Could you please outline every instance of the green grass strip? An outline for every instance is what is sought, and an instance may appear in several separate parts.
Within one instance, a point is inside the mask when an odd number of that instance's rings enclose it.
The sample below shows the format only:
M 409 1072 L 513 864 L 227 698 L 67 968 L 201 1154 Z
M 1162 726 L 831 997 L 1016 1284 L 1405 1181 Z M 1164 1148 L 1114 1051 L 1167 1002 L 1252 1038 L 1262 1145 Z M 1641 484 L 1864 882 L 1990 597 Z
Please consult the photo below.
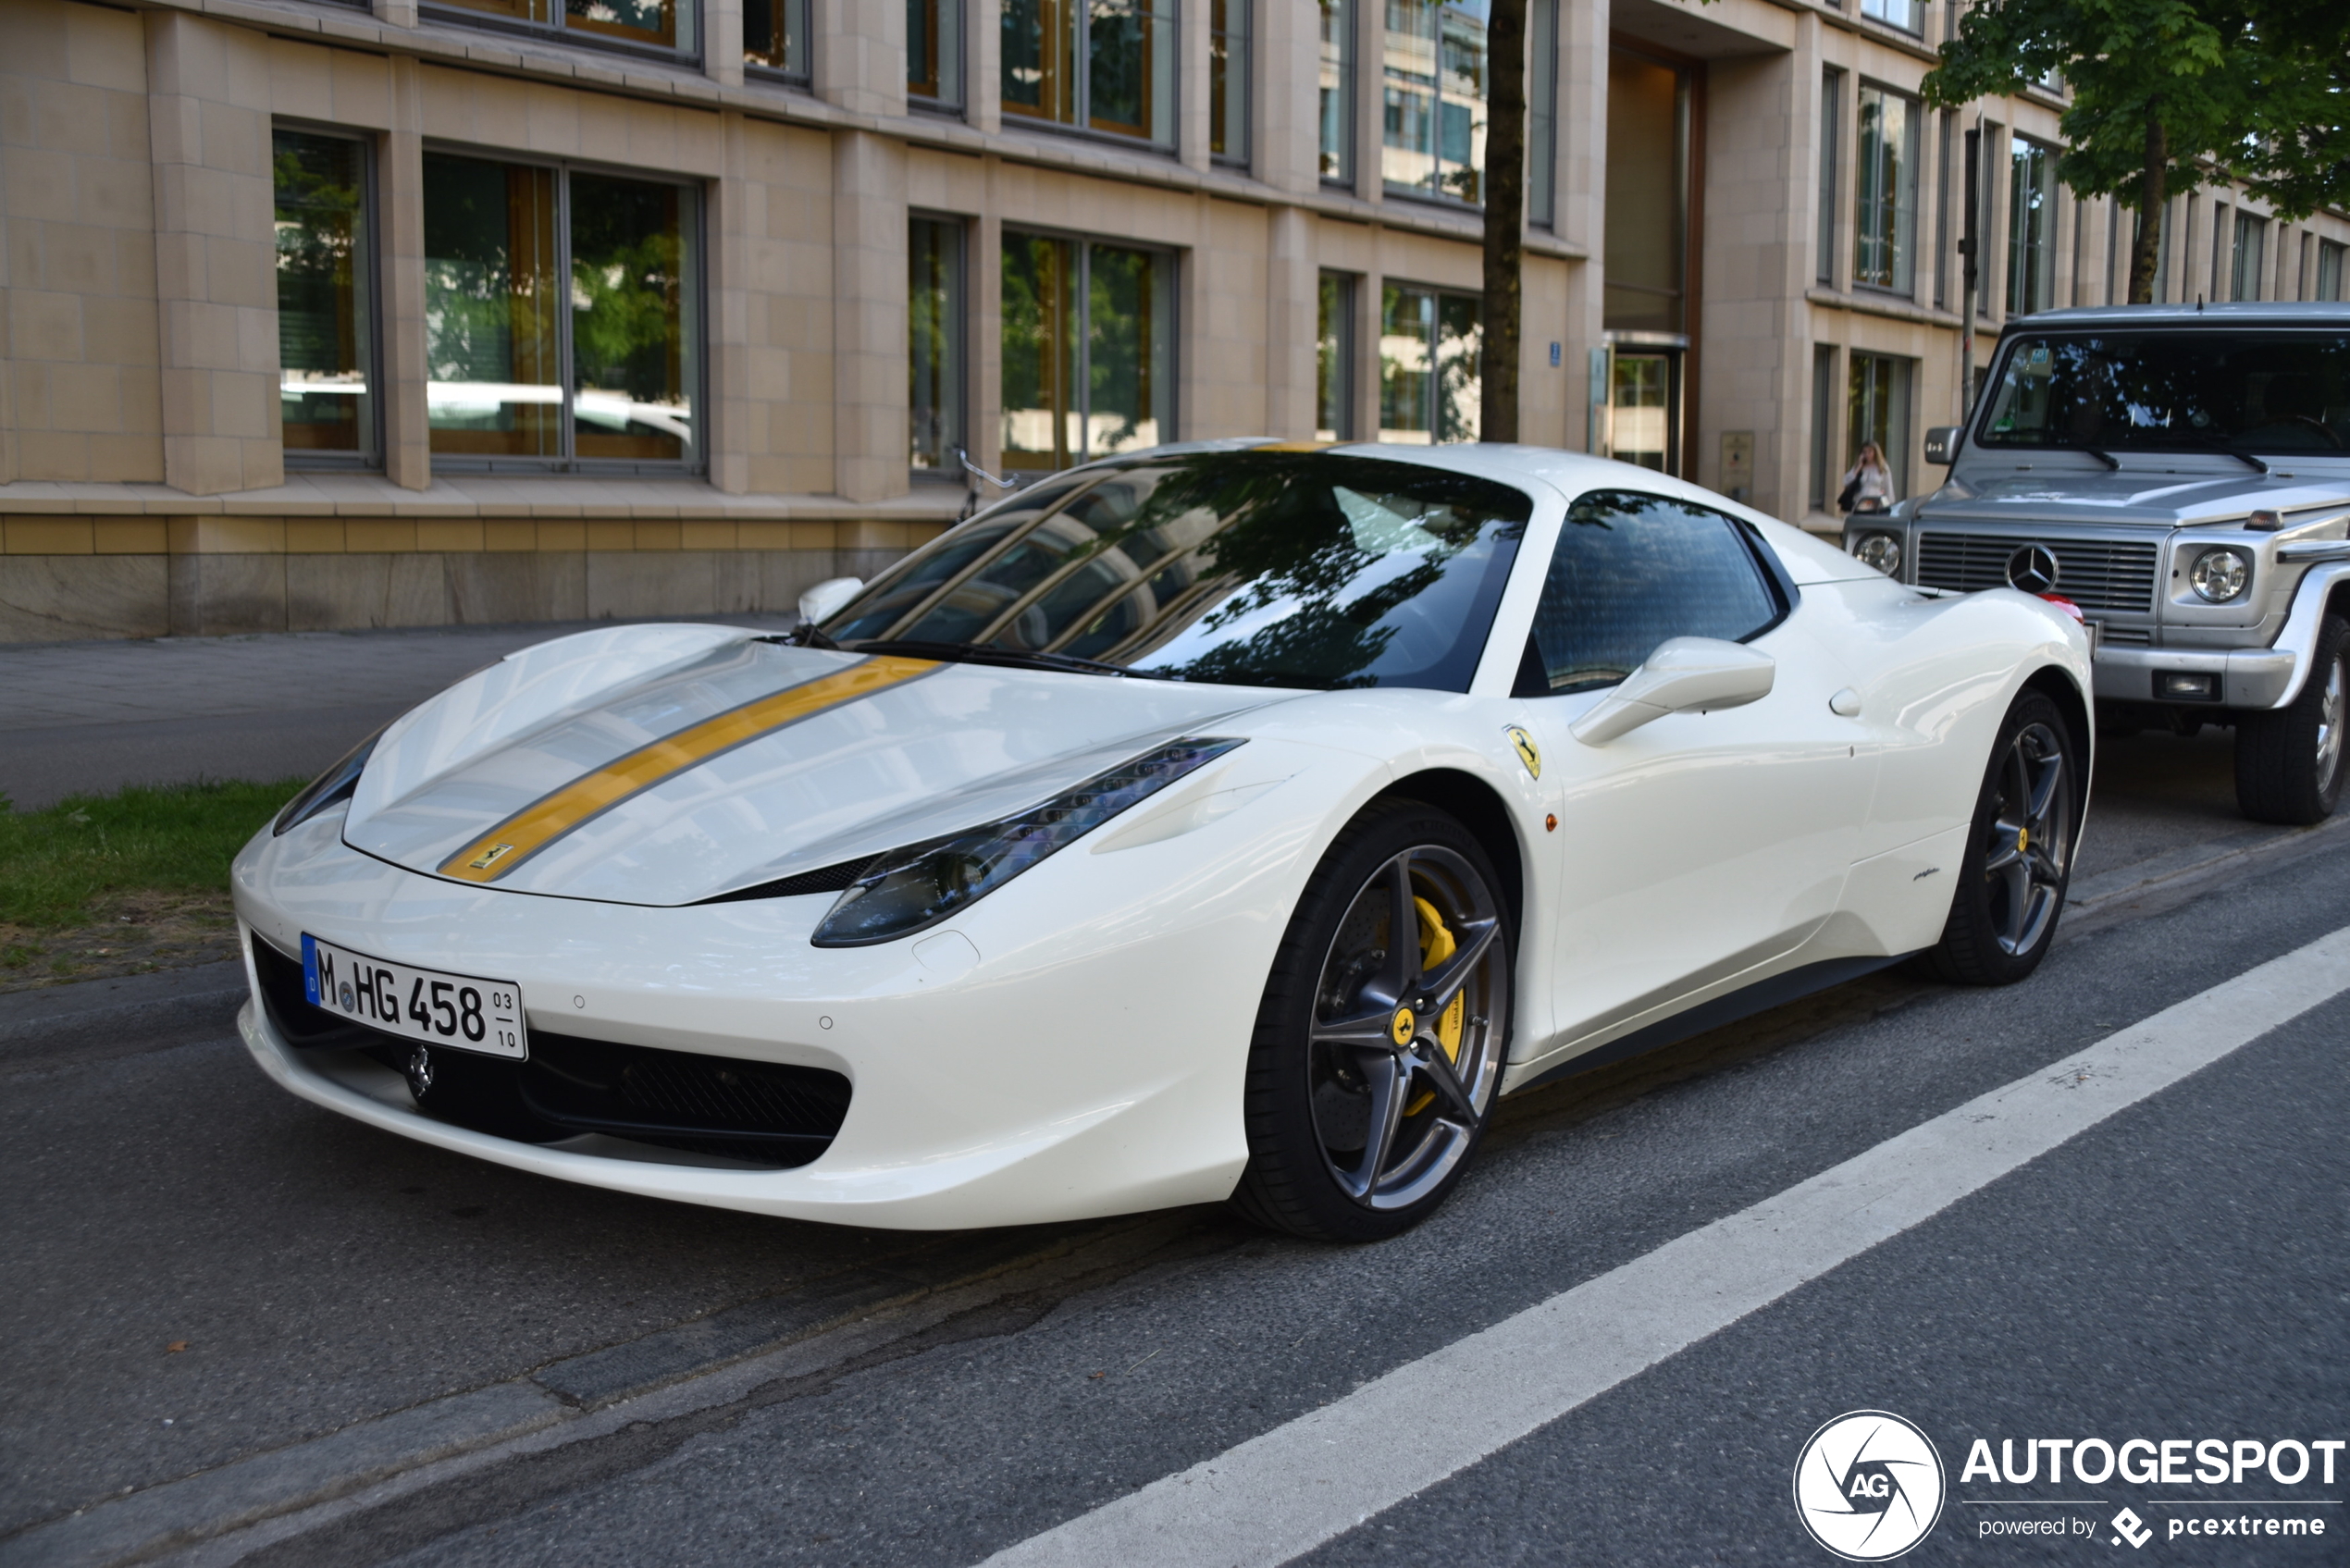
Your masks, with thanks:
M 162 787 L 130 787 L 109 796 L 74 796 L 43 810 L 16 813 L 0 796 L 0 922 L 40 929 L 72 925 L 86 918 L 93 902 L 108 895 L 152 892 L 184 893 L 227 889 L 229 862 L 238 850 L 308 781 L 297 778 L 267 784 L 224 782 Z

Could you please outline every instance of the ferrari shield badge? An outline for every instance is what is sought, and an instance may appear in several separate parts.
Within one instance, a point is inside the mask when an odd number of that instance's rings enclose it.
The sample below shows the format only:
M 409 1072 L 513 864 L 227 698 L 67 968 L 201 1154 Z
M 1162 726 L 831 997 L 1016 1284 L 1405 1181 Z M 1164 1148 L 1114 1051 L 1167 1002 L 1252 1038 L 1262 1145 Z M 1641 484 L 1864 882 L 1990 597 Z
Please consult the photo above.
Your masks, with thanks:
M 1541 770 L 1541 759 L 1539 747 L 1528 731 L 1520 726 L 1507 726 L 1505 732 L 1518 757 L 1532 777 L 1539 780 Z

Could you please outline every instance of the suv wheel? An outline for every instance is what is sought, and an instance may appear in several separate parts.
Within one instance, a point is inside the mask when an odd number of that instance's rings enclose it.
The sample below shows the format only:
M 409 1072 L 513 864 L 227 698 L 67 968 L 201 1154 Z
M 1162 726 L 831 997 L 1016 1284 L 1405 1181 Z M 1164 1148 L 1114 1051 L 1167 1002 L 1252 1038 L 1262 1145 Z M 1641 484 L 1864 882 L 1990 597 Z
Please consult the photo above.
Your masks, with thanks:
M 2331 613 L 2321 620 L 2309 673 L 2294 700 L 2284 709 L 2245 713 L 2238 718 L 2235 746 L 2236 787 L 2241 811 L 2252 821 L 2287 825 L 2312 825 L 2330 817 L 2341 798 L 2344 771 L 2345 688 L 2350 688 L 2350 621 Z

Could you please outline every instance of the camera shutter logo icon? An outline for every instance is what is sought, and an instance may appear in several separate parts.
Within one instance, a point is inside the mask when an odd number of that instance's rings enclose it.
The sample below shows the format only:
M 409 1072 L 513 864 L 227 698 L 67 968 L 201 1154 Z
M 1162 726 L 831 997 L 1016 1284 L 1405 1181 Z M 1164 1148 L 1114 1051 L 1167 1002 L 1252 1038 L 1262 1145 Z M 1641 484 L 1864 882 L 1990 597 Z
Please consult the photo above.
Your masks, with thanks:
M 1899 1557 L 1926 1537 L 1938 1518 L 1946 1500 L 1947 1479 L 1937 1451 L 1921 1429 L 1902 1417 L 1886 1412 L 1863 1410 L 1842 1414 L 1820 1427 L 1804 1445 L 1794 1471 L 1794 1499 L 1799 1517 L 1813 1538 L 1833 1555 L 1849 1562 L 1876 1562 Z

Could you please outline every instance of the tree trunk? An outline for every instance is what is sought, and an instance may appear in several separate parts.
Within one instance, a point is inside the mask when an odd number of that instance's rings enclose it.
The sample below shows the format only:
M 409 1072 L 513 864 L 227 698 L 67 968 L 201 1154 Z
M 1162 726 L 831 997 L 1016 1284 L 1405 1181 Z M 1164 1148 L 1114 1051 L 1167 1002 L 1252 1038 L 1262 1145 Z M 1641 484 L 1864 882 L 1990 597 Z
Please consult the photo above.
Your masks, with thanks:
M 2159 99 L 2148 105 L 2145 149 L 2145 164 L 2138 203 L 2138 220 L 2131 266 L 2128 300 L 2133 304 L 2151 303 L 2159 256 L 2164 209 L 2167 200 L 2167 130 L 2160 117 Z
M 1527 111 L 1526 84 L 1527 0 L 1493 0 L 1488 27 L 1488 119 L 1484 179 L 1483 306 L 1479 439 L 1514 443 L 1518 438 Z

